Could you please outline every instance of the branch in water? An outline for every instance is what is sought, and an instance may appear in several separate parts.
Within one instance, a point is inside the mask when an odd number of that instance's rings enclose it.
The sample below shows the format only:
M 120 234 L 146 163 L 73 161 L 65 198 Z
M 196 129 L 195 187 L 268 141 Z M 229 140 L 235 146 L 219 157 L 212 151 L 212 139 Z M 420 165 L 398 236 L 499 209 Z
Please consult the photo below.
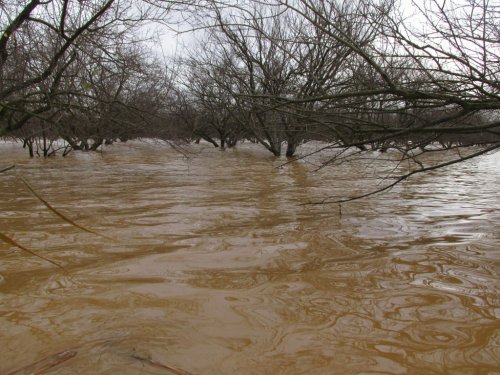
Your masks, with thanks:
M 1 240 L 28 253 L 34 256 L 44 260 L 60 268 L 65 272 L 67 273 L 67 271 L 63 266 L 58 263 L 31 250 L 21 245 L 11 238 L 1 232 L 0 233 L 0 240 Z
M 59 217 L 71 225 L 84 231 L 98 236 L 110 239 L 110 238 L 93 230 L 89 229 L 78 224 L 57 210 L 51 205 L 38 193 L 35 190 L 28 182 L 25 178 L 18 174 L 18 176 L 21 180 L 34 196 L 38 199 L 50 210 Z
M 327 197 L 323 201 L 307 203 L 311 205 L 328 204 L 339 204 L 357 200 L 369 197 L 390 189 L 413 175 L 430 171 L 434 170 L 458 163 L 487 153 L 496 149 L 500 148 L 500 145 L 496 144 L 492 146 L 477 152 L 470 155 L 432 166 L 428 167 L 423 167 L 400 176 L 393 182 L 380 188 L 365 194 L 359 195 L 349 198 L 331 201 Z
M 11 372 L 6 375 L 10 375 L 33 374 L 41 374 L 50 370 L 54 367 L 76 356 L 77 352 L 72 350 L 68 350 L 50 356 L 36 362 L 32 364 Z
M 156 361 L 149 358 L 144 357 L 134 353 L 135 354 L 130 354 L 131 357 L 140 361 L 145 362 L 151 365 L 158 368 L 162 368 L 168 370 L 173 373 L 177 375 L 193 375 L 193 374 L 181 369 L 164 364 Z
M 15 165 L 12 165 L 10 166 L 0 170 L 0 173 L 6 172 L 10 170 L 15 168 Z

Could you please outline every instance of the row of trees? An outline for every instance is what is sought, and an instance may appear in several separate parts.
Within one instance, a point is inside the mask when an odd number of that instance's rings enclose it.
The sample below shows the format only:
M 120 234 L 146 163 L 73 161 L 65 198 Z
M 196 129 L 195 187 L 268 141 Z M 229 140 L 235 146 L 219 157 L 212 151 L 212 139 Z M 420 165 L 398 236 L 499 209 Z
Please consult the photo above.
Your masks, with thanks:
M 413 160 L 433 142 L 444 148 L 479 145 L 468 158 L 500 147 L 500 4 L 495 0 L 426 0 L 407 8 L 416 14 L 409 18 L 396 0 L 288 0 L 223 2 L 209 0 L 189 1 L 92 0 L 86 1 L 68 0 L 28 1 L 10 0 L 1 3 L 0 72 L 0 136 L 14 136 L 22 140 L 33 156 L 37 149 L 47 155 L 55 151 L 53 139 L 65 139 L 65 149 L 97 149 L 102 143 L 138 137 L 152 137 L 180 141 L 204 139 L 222 148 L 234 146 L 239 140 L 248 139 L 259 143 L 274 155 L 294 156 L 298 145 L 312 139 L 326 140 L 330 148 L 385 149 L 394 147 Z M 198 43 L 167 65 L 152 54 L 144 38 L 143 24 L 153 22 L 172 25 L 172 13 L 189 15 L 190 27 L 197 29 Z
M 453 144 L 486 144 L 498 147 L 500 125 L 498 114 L 500 108 L 499 73 L 500 63 L 499 4 L 476 0 L 439 2 L 427 0 L 419 10 L 423 25 L 419 32 L 406 27 L 403 15 L 397 13 L 399 4 L 392 0 L 324 1 L 316 0 L 278 1 L 266 6 L 256 1 L 230 7 L 221 7 L 214 4 L 208 13 L 203 15 L 204 24 L 210 31 L 203 42 L 203 48 L 195 51 L 185 64 L 189 66 L 188 91 L 205 111 L 225 116 L 217 120 L 224 133 L 237 133 L 242 128 L 275 155 L 280 155 L 283 141 L 287 144 L 286 156 L 292 156 L 298 144 L 312 138 L 324 139 L 341 148 L 356 147 L 363 150 L 370 146 L 385 150 L 389 145 L 423 149 L 436 140 L 444 147 Z
M 47 156 L 56 151 L 54 139 L 65 139 L 65 150 L 95 150 L 105 141 L 109 142 L 119 137 L 136 137 L 150 134 L 148 128 L 157 123 L 165 109 L 164 105 L 171 79 L 149 51 L 141 35 L 141 27 L 147 22 L 165 20 L 171 10 L 171 4 L 160 4 L 154 7 L 145 3 L 125 0 L 102 0 L 79 1 L 75 0 L 23 1 L 14 0 L 0 3 L 1 36 L 0 41 L 0 136 L 12 136 L 22 140 L 32 157 L 35 151 Z

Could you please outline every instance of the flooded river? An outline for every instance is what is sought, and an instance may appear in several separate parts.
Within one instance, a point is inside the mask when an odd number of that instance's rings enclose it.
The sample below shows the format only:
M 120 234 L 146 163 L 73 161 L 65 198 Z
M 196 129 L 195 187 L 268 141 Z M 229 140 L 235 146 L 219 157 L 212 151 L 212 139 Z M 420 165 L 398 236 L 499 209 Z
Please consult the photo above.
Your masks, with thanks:
M 500 153 L 469 161 L 457 167 L 413 178 L 387 193 L 341 205 L 303 205 L 330 196 L 348 196 L 380 182 L 379 176 L 370 176 L 371 161 L 310 172 L 316 166 L 302 161 L 277 169 L 285 160 L 276 160 L 256 145 L 242 144 L 238 149 L 222 152 L 204 145 L 191 146 L 187 157 L 163 144 L 134 143 L 109 146 L 104 153 L 72 153 L 67 158 L 29 159 L 18 145 L 0 144 L 0 169 L 16 161 L 17 169 L 0 174 L 0 232 L 25 247 L 63 266 L 65 270 L 0 240 L 0 374 L 270 374 L 500 374 Z M 103 235 L 96 235 L 76 228 L 57 216 L 29 191 L 21 176 L 53 207 L 79 225 Z

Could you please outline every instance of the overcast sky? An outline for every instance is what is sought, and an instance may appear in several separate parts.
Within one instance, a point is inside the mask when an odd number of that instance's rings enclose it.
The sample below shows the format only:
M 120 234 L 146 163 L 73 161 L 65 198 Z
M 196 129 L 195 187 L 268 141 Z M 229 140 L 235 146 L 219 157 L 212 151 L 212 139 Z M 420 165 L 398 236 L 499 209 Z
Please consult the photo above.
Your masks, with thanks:
M 153 47 L 159 56 L 165 56 L 169 58 L 182 55 L 184 50 L 190 46 L 196 43 L 197 35 L 199 36 L 203 35 L 203 31 L 199 31 L 195 33 L 191 32 L 176 33 L 175 31 L 169 29 L 163 25 L 157 25 L 152 27 L 148 27 L 148 33 L 154 37 L 154 43 Z M 414 15 L 419 12 L 413 3 L 413 0 L 399 0 L 401 4 L 399 10 L 404 12 L 405 16 L 413 16 L 412 26 L 418 21 L 418 17 Z M 180 22 L 176 26 L 175 21 L 177 20 L 181 21 L 181 16 L 174 16 L 173 18 L 174 22 L 171 27 L 177 30 L 187 30 L 191 27 L 184 23 Z

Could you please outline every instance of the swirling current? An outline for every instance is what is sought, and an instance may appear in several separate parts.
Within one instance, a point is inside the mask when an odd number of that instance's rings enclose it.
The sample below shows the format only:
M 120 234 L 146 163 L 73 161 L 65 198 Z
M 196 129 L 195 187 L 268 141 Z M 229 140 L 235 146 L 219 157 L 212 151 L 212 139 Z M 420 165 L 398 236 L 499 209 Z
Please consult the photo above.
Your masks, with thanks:
M 192 145 L 180 151 L 156 142 L 134 142 L 109 146 L 103 153 L 72 153 L 66 157 L 28 159 L 17 144 L 0 144 L 0 168 L 16 162 L 16 169 L 0 174 L 0 232 L 16 243 L 61 265 L 62 269 L 7 242 L 0 240 L 0 374 L 46 373 L 51 374 L 415 374 L 500 374 L 500 153 L 483 156 L 452 167 L 416 176 L 384 193 L 344 204 L 309 204 L 331 196 L 349 196 L 384 183 L 381 154 L 372 153 L 356 163 L 316 169 L 329 155 L 320 154 L 292 163 L 272 157 L 256 145 L 246 143 L 224 153 L 206 145 Z M 87 233 L 58 216 L 28 189 L 23 178 L 49 205 L 75 223 L 99 234 Z

